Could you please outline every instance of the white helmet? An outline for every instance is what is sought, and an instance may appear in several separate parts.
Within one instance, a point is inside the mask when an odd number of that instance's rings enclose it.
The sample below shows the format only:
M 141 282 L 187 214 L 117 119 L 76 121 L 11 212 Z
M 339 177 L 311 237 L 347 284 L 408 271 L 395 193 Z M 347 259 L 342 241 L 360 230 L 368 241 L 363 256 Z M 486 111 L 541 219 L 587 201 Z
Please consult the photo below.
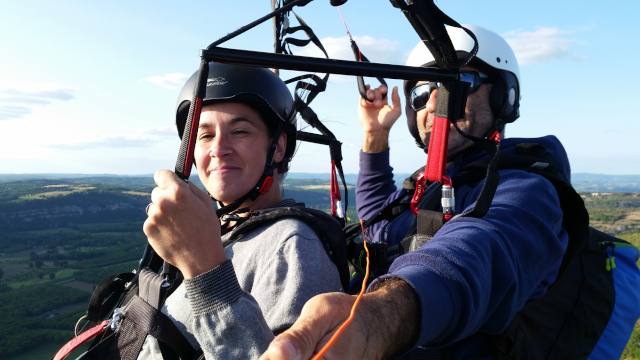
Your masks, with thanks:
M 493 85 L 490 96 L 490 104 L 496 119 L 502 120 L 502 124 L 513 122 L 519 117 L 520 83 L 520 76 L 518 63 L 515 54 L 507 42 L 499 35 L 492 31 L 482 27 L 473 25 L 461 25 L 474 33 L 478 41 L 478 51 L 476 56 L 469 65 L 488 75 Z M 474 46 L 474 41 L 465 31 L 459 28 L 447 26 L 447 31 L 459 58 L 468 54 Z M 424 43 L 420 42 L 412 51 L 405 65 L 412 66 L 432 67 L 437 66 L 434 58 Z M 407 98 L 417 81 L 404 81 L 404 93 Z M 411 130 L 411 121 L 409 120 Z

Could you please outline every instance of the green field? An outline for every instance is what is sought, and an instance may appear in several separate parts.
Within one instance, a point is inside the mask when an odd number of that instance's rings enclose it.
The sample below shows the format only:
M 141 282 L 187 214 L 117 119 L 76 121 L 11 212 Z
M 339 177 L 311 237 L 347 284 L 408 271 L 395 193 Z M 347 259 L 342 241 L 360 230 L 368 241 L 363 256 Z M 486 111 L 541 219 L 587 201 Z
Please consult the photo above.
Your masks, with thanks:
M 0 359 L 18 360 L 49 359 L 73 334 L 72 330 L 77 320 L 85 312 L 82 304 L 87 302 L 94 286 L 106 276 L 135 269 L 146 242 L 142 227 L 153 181 L 148 178 L 95 178 L 86 179 L 34 180 L 0 183 L 0 302 Z M 591 225 L 640 246 L 640 195 L 636 193 L 611 193 L 605 194 L 581 193 L 590 213 Z M 292 179 L 284 187 L 284 196 L 294 198 L 312 208 L 330 211 L 328 180 L 300 180 Z M 640 323 L 638 323 L 622 359 L 640 359 Z M 348 215 L 351 222 L 358 221 L 355 211 L 355 193 L 350 186 Z

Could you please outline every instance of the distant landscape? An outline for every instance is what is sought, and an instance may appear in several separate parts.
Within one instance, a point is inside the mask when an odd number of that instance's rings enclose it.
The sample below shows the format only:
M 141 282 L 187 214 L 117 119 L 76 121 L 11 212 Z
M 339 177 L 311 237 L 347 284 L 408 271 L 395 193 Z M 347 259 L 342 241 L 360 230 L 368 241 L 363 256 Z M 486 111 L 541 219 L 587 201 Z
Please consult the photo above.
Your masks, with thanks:
M 150 193 L 154 186 L 152 175 L 138 176 L 63 174 L 0 175 L 0 320 L 0 359 L 18 360 L 51 358 L 60 346 L 73 337 L 73 330 L 78 319 L 84 314 L 89 297 L 95 285 L 106 276 L 134 269 L 147 240 L 141 229 L 146 216 L 144 210 L 150 199 Z M 580 191 L 590 213 L 591 225 L 640 246 L 640 176 L 625 176 L 573 174 L 573 185 Z M 329 193 L 329 174 L 291 173 L 285 181 L 284 197 L 292 197 L 310 207 L 326 211 L 330 210 Z M 622 359 L 640 359 L 640 323 L 636 328 Z M 351 222 L 357 221 L 354 187 L 356 174 L 346 174 L 349 185 L 349 217 Z M 399 185 L 408 174 L 398 174 L 395 180 Z M 201 187 L 197 177 L 191 180 Z

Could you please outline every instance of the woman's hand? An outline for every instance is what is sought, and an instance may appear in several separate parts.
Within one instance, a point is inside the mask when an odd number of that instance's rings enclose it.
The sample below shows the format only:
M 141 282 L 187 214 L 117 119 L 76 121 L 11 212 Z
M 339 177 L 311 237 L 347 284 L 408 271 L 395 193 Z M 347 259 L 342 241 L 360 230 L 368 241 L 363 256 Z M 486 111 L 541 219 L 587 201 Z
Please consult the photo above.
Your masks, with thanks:
M 153 191 L 151 196 L 152 202 L 148 209 L 149 218 L 145 221 L 143 229 L 148 238 L 150 244 L 159 256 L 169 263 L 177 267 L 187 279 L 194 277 L 215 268 L 227 259 L 226 255 L 222 246 L 220 226 L 211 198 L 190 182 L 186 182 L 178 178 L 176 174 L 168 170 L 160 170 L 154 174 L 154 180 L 158 186 Z
M 388 138 L 391 128 L 402 112 L 397 86 L 393 88 L 392 97 L 392 106 L 388 105 L 387 98 L 382 99 L 382 95 L 388 92 L 387 86 L 383 85 L 372 91 L 369 85 L 366 85 L 367 91 L 367 98 L 373 102 L 367 101 L 361 97 L 360 98 L 358 113 L 360 122 L 364 132 L 363 143 L 363 152 L 379 152 L 388 149 Z

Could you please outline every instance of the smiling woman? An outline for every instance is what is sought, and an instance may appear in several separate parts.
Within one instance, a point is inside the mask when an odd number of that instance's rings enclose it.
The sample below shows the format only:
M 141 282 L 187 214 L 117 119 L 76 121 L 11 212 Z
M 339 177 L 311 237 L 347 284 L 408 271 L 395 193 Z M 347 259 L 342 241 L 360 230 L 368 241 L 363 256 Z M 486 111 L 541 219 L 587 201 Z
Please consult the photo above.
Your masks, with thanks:
M 153 190 L 144 229 L 151 245 L 160 257 L 180 270 L 184 280 L 168 297 L 161 310 L 178 328 L 188 344 L 195 349 L 201 348 L 207 358 L 259 358 L 275 335 L 290 327 L 297 319 L 306 301 L 320 293 L 340 291 L 348 282 L 346 259 L 339 263 L 327 240 L 329 232 L 341 234 L 339 223 L 329 215 L 308 209 L 293 199 L 282 199 L 280 184 L 295 149 L 296 117 L 292 96 L 280 78 L 267 69 L 216 64 L 210 64 L 206 92 L 203 102 L 196 141 L 194 162 L 208 194 L 181 180 L 172 171 L 159 170 L 154 177 L 158 186 Z M 176 112 L 176 125 L 182 137 L 197 73 L 187 81 L 179 99 Z M 155 338 L 143 331 L 138 334 L 139 341 L 144 341 L 138 359 L 162 359 L 168 350 Z M 218 221 L 212 198 L 220 206 L 238 209 L 225 215 Z M 140 290 L 146 287 L 145 279 L 156 275 L 144 269 L 140 276 Z M 124 316 L 134 312 L 135 301 L 131 301 L 123 311 Z M 263 214 L 271 214 L 268 221 L 256 222 Z
M 195 161 L 197 165 L 200 179 L 213 197 L 226 205 L 233 202 L 249 192 L 254 184 L 258 183 L 263 173 L 270 141 L 266 123 L 258 112 L 249 106 L 241 103 L 219 103 L 205 106 L 202 112 L 195 150 Z M 276 150 L 273 155 L 273 161 L 277 163 L 283 159 L 286 145 L 287 134 L 281 134 L 276 143 Z M 280 200 L 279 191 L 270 191 L 258 198 L 264 203 L 274 203 Z M 277 180 L 271 187 L 279 188 Z M 278 174 L 276 168 L 274 175 Z

